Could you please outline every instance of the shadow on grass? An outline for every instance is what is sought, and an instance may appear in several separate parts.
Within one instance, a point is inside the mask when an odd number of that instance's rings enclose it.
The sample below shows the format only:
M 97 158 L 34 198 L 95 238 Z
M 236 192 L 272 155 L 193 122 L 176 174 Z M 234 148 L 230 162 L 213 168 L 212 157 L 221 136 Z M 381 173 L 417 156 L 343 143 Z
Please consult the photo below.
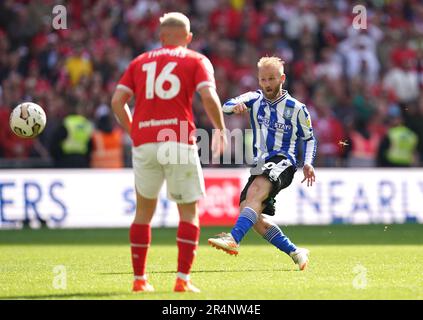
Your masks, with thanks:
M 90 298 L 96 298 L 109 297 L 127 295 L 132 294 L 126 290 L 121 292 L 117 292 L 97 293 L 78 293 L 56 294 L 34 295 L 28 295 L 0 297 L 0 300 L 15 300 L 20 299 L 24 300 L 43 299 L 67 299 Z
M 218 270 L 195 270 L 190 272 L 193 273 L 229 273 L 262 272 L 299 272 L 299 270 L 291 269 L 264 269 L 260 270 L 254 269 L 229 270 L 225 269 L 222 269 Z M 134 273 L 130 272 L 112 272 L 108 273 L 97 273 L 100 275 L 131 275 Z M 174 270 L 169 271 L 165 270 L 167 271 L 151 271 L 148 273 L 153 274 L 174 274 L 177 272 Z
M 101 299 L 101 298 L 105 299 L 115 297 L 125 297 L 124 300 L 149 300 L 150 295 L 158 296 L 163 295 L 168 295 L 174 291 L 170 290 L 156 290 L 153 292 L 149 292 L 135 293 L 129 290 L 118 292 L 99 292 L 95 293 L 89 292 L 65 293 L 61 294 L 43 294 L 4 296 L 0 296 L 0 300 L 42 300 L 46 299 L 59 300 L 67 300 L 71 299 L 80 300 L 90 300 L 97 298 Z M 130 288 L 130 284 L 128 284 L 128 288 Z
M 358 245 L 362 244 L 385 245 L 423 244 L 423 224 L 398 224 L 396 225 L 337 225 L 315 226 L 281 226 L 284 233 L 294 241 L 302 244 L 325 245 Z M 0 230 L 0 246 L 5 245 L 129 245 L 128 229 L 51 229 L 29 230 Z M 154 228 L 152 232 L 152 246 L 161 245 L 176 245 L 176 228 Z M 207 239 L 223 231 L 229 231 L 231 227 L 202 227 L 200 245 L 207 245 Z M 259 245 L 267 245 L 269 244 L 254 232 L 249 232 L 243 242 L 243 246 L 250 244 Z

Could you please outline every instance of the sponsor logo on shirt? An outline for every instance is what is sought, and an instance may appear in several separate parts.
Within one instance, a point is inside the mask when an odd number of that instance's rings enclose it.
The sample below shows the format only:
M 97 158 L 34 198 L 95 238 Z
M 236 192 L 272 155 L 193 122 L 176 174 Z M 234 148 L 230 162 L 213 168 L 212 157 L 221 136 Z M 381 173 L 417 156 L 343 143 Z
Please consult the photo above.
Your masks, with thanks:
M 270 119 L 263 117 L 265 116 L 259 115 L 258 116 L 258 123 L 272 129 L 277 129 L 285 131 L 283 132 L 289 131 L 292 129 L 292 125 L 290 124 L 283 123 L 279 122 L 271 122 Z
M 139 124 L 139 129 L 144 128 L 151 127 L 164 126 L 173 125 L 177 125 L 178 123 L 178 118 L 173 118 L 171 119 L 161 119 L 159 120 L 153 119 L 146 121 L 140 121 Z

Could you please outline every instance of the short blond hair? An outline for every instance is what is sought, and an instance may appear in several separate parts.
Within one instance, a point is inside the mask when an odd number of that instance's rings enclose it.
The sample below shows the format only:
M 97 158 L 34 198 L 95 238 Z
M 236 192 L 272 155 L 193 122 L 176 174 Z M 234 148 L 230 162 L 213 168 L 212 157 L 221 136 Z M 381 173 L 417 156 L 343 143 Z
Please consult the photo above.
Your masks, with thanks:
M 261 58 L 260 59 L 257 64 L 257 66 L 259 69 L 263 67 L 275 67 L 279 70 L 281 74 L 284 74 L 284 61 L 278 57 L 274 56 L 270 57 L 266 56 Z
M 186 31 L 190 33 L 190 21 L 188 17 L 183 14 L 179 12 L 168 12 L 170 13 L 165 13 L 159 20 L 160 22 L 160 26 L 176 26 L 185 27 Z

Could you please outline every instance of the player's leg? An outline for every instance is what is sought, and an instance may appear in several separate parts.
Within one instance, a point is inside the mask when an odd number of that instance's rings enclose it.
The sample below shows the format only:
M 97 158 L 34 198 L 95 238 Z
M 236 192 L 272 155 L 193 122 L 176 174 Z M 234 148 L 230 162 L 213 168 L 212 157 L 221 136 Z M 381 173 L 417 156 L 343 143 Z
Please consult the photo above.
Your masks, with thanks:
M 309 252 L 308 249 L 302 248 L 298 248 L 291 241 L 282 231 L 276 224 L 263 214 L 262 213 L 259 217 L 257 222 L 254 226 L 254 230 L 262 236 L 266 240 L 280 250 L 289 255 L 298 266 L 300 270 L 304 270 L 308 264 L 308 256 Z
M 151 241 L 151 222 L 157 203 L 157 199 L 149 199 L 142 196 L 136 191 L 136 216 L 130 228 L 130 235 L 131 253 L 134 276 L 134 280 L 133 291 L 152 291 L 155 289 L 147 282 L 146 267 L 147 254 Z
M 136 213 L 135 218 L 130 228 L 131 256 L 134 275 L 133 291 L 152 291 L 155 289 L 147 282 L 146 267 L 147 254 L 151 241 L 151 223 L 156 207 L 158 195 L 164 180 L 164 175 L 160 166 L 158 166 L 155 159 L 156 155 L 156 146 L 153 144 L 147 144 L 133 149 L 133 163 L 135 178 L 136 202 Z
M 205 193 L 204 180 L 196 146 L 191 146 L 180 144 L 176 144 L 171 147 L 177 149 L 173 151 L 178 153 L 177 163 L 170 163 L 165 166 L 165 175 L 167 183 L 168 193 L 169 198 L 177 203 L 180 217 L 177 233 L 178 258 L 177 265 L 177 277 L 174 289 L 177 292 L 199 292 L 200 290 L 193 285 L 190 278 L 190 273 L 198 246 L 200 233 L 198 211 L 198 201 Z
M 217 237 L 209 239 L 209 244 L 232 255 L 238 254 L 239 244 L 245 235 L 254 225 L 257 221 L 259 212 L 260 214 L 264 208 L 264 200 L 268 198 L 270 190 L 272 189 L 272 184 L 265 176 L 259 175 L 261 176 L 251 176 L 241 195 L 242 206 L 240 208 L 240 214 L 235 224 L 230 233 L 220 233 Z
M 258 233 L 263 236 L 263 238 L 280 250 L 289 255 L 293 260 L 299 266 L 300 270 L 304 270 L 308 263 L 308 250 L 303 248 L 297 248 L 275 223 L 265 214 L 261 214 L 259 217 L 257 222 L 254 226 L 254 230 Z M 271 212 L 274 214 L 274 199 L 279 192 L 289 186 L 292 182 L 296 169 L 292 166 L 286 166 L 281 162 L 274 167 L 278 173 L 277 182 L 273 186 L 272 190 L 269 197 L 264 203 L 267 209 L 271 206 L 273 210 L 268 210 L 262 213 Z
M 267 199 L 272 188 L 271 182 L 264 176 L 260 175 L 255 178 L 248 189 L 245 201 L 245 204 L 241 211 L 236 223 L 234 227 L 232 228 L 231 233 L 236 242 L 239 244 L 248 231 L 252 228 L 257 221 L 258 217 L 264 208 L 263 202 Z
M 282 230 L 272 221 L 267 217 L 261 214 L 258 219 L 256 224 L 254 226 L 254 230 L 259 234 L 266 240 L 282 251 L 289 255 L 289 254 L 297 249 L 295 245 L 291 242 L 289 238 L 283 234 Z
M 175 291 L 182 292 L 186 291 L 195 292 L 200 292 L 200 290 L 191 284 L 190 273 L 194 260 L 198 246 L 200 231 L 198 213 L 198 206 L 197 202 L 192 203 L 178 204 L 178 209 L 180 217 L 177 233 L 178 258 L 177 263 L 177 280 L 175 286 Z

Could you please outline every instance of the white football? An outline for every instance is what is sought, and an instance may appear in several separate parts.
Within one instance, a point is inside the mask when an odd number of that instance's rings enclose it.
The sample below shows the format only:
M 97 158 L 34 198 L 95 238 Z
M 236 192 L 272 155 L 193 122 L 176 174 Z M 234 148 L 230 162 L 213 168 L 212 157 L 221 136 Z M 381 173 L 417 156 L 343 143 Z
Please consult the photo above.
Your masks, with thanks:
M 12 131 L 18 136 L 24 138 L 33 138 L 39 135 L 44 129 L 46 125 L 46 115 L 42 107 L 34 103 L 30 102 L 25 102 L 15 107 L 12 112 L 9 119 L 9 124 Z

